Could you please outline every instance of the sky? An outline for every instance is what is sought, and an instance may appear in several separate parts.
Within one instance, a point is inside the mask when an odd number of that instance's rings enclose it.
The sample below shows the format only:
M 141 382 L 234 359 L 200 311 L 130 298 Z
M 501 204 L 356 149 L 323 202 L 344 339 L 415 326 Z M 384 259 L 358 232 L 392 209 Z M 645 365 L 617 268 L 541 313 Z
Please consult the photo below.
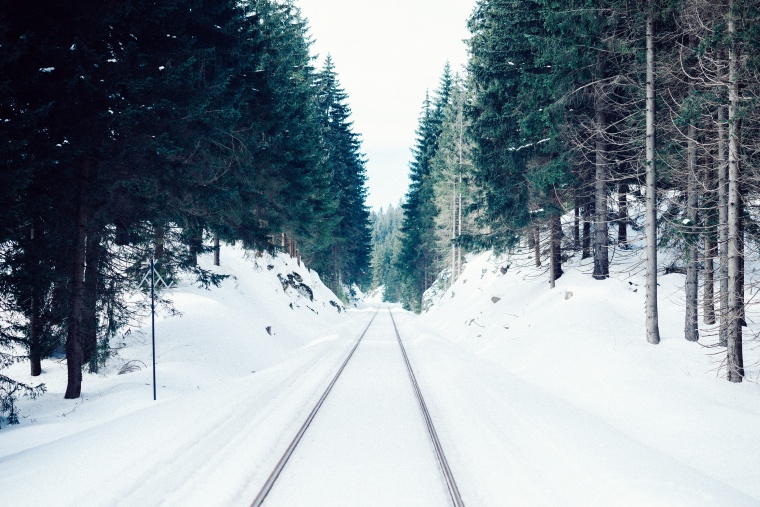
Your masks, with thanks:
M 367 204 L 375 210 L 397 204 L 407 191 L 410 159 L 418 121 L 426 91 L 436 89 L 446 61 L 450 62 L 453 71 L 461 70 L 466 61 L 467 20 L 477 0 L 295 0 L 309 24 L 318 67 L 329 52 L 332 56 L 340 82 L 349 97 L 348 101 L 353 113 L 354 131 L 362 136 L 362 151 L 366 156 L 369 194 Z

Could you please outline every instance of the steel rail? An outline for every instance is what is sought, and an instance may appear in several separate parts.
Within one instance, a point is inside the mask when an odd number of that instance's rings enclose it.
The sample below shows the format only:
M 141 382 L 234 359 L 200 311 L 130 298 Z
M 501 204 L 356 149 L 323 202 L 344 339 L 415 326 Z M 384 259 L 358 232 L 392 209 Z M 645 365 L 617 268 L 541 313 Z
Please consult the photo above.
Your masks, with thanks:
M 260 507 L 271 490 L 280 474 L 286 465 L 298 444 L 335 384 L 374 320 L 379 312 L 379 309 L 372 317 L 369 323 L 361 334 L 332 380 L 290 444 L 256 497 L 250 507 Z
M 420 389 L 404 346 L 390 308 L 388 308 L 394 328 L 399 346 L 400 346 L 410 379 L 412 384 L 430 436 L 432 441 L 442 474 L 443 474 L 452 503 L 454 507 L 464 507 L 464 503 L 462 499 L 458 488 L 445 456 L 443 449 L 436 432 L 429 412 Z

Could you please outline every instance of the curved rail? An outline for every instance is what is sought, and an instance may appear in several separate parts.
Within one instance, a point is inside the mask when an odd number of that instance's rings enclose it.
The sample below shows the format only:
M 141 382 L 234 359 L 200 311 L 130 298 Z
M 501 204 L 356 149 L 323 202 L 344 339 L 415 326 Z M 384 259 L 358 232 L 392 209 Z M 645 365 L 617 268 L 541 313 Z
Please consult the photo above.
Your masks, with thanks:
M 335 384 L 374 320 L 379 312 L 379 309 L 372 317 L 370 321 L 355 343 L 353 347 L 337 372 L 295 437 L 290 444 L 251 505 L 251 507 L 260 507 L 271 490 L 275 482 L 284 468 L 295 449 L 325 400 Z
M 453 475 L 450 469 L 436 432 L 430 415 L 413 371 L 390 308 L 388 308 L 397 338 L 407 369 L 410 378 L 430 436 L 432 441 L 439 464 L 447 486 L 452 503 L 456 507 L 464 507 L 464 503 L 462 499 Z

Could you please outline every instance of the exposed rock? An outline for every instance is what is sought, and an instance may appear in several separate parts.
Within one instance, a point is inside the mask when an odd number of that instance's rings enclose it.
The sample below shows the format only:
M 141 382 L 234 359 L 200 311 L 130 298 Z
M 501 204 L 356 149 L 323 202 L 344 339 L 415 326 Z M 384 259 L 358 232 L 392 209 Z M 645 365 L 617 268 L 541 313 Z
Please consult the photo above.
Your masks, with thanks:
M 292 273 L 285 276 L 278 273 L 278 278 L 282 284 L 283 290 L 287 291 L 289 287 L 294 289 L 301 295 L 308 298 L 311 302 L 314 300 L 312 288 L 302 282 L 303 280 L 301 276 L 296 273 Z

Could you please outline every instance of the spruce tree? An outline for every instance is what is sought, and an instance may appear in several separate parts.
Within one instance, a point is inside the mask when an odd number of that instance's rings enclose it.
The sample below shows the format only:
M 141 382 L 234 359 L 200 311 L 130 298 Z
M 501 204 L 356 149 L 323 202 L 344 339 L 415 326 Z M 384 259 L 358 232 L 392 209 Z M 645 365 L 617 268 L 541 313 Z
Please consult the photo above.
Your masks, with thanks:
M 323 69 L 317 74 L 318 104 L 321 119 L 327 169 L 331 175 L 330 194 L 338 199 L 334 216 L 335 224 L 328 249 L 315 256 L 317 263 L 313 266 L 322 272 L 326 281 L 330 282 L 336 292 L 341 294 L 344 285 L 356 284 L 365 286 L 369 279 L 370 232 L 369 223 L 369 212 L 366 206 L 366 177 L 365 162 L 360 150 L 360 138 L 354 131 L 350 120 L 351 110 L 347 103 L 348 97 L 340 85 L 331 56 L 327 55 Z
M 410 186 L 403 204 L 404 218 L 401 228 L 401 247 L 397 262 L 402 281 L 402 300 L 406 308 L 419 312 L 422 308 L 422 294 L 435 281 L 437 261 L 435 227 L 436 209 L 434 199 L 434 183 L 431 176 L 431 162 L 438 150 L 438 141 L 441 131 L 444 111 L 449 101 L 452 83 L 450 67 L 446 64 L 433 100 L 427 96 L 423 104 L 412 161 L 410 165 Z

